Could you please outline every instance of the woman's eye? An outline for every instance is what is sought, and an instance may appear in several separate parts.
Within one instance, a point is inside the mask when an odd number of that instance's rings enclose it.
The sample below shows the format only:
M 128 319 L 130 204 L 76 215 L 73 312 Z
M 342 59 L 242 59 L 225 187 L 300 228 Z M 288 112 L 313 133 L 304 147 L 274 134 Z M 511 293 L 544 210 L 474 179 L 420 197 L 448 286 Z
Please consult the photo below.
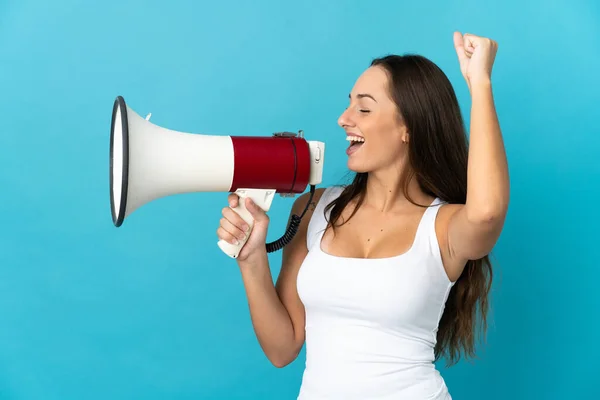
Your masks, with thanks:
M 363 113 L 369 113 L 370 111 L 371 110 L 360 109 L 359 111 Z

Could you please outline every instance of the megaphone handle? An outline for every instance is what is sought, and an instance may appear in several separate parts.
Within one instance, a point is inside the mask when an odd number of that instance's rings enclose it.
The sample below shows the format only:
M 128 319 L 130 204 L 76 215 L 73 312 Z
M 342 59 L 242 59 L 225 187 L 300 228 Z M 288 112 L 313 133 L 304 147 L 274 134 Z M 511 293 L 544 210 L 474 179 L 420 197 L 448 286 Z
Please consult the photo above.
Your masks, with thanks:
M 272 203 L 276 190 L 272 189 L 239 189 L 234 192 L 239 196 L 238 207 L 231 208 L 242 217 L 242 218 L 250 227 L 249 232 L 245 239 L 238 242 L 238 244 L 232 244 L 224 240 L 219 240 L 217 244 L 222 251 L 231 258 L 237 258 L 242 248 L 245 244 L 254 226 L 254 220 L 250 212 L 246 209 L 245 202 L 245 198 L 251 198 L 257 206 L 261 207 L 266 212 L 268 212 Z

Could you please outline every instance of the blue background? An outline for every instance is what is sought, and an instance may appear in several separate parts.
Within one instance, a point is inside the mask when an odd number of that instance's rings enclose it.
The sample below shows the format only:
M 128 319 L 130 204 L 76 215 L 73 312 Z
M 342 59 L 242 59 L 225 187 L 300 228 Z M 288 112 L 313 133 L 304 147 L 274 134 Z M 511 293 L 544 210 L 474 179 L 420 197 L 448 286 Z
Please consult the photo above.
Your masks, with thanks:
M 108 152 L 110 115 L 115 95 L 123 95 L 130 106 L 144 117 L 150 111 L 155 124 L 186 132 L 265 136 L 277 131 L 303 129 L 307 137 L 327 142 L 324 185 L 346 182 L 344 133 L 335 124 L 355 80 L 373 58 L 387 53 L 419 52 L 439 64 L 454 83 L 468 121 L 469 95 L 458 67 L 452 41 L 454 29 L 492 37 L 500 46 L 493 77 L 496 99 L 509 157 L 513 197 L 503 236 L 497 246 L 492 318 L 487 346 L 476 362 L 441 370 L 455 399 L 588 399 L 597 394 L 600 301 L 597 289 L 600 273 L 597 261 L 600 182 L 600 111 L 600 3 L 593 1 L 346 1 L 256 2 L 212 1 L 62 1 L 0 0 L 0 227 L 0 399 L 293 399 L 300 383 L 305 354 L 285 369 L 274 369 L 263 355 L 253 333 L 239 271 L 217 248 L 215 230 L 227 195 L 223 193 L 177 195 L 150 203 L 133 214 L 119 230 L 111 224 L 108 191 Z M 280 237 L 293 199 L 275 197 L 269 239 Z M 274 278 L 279 272 L 280 252 L 270 256 Z

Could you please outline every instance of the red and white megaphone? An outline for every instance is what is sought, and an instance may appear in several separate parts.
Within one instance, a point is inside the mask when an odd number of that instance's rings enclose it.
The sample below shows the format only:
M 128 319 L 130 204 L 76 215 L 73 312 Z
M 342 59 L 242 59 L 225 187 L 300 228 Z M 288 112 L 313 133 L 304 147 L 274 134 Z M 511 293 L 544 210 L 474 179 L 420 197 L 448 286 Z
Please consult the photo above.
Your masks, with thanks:
M 110 198 L 113 223 L 119 228 L 127 216 L 141 206 L 155 199 L 176 194 L 194 192 L 236 192 L 242 199 L 234 210 L 252 227 L 254 220 L 245 208 L 243 199 L 249 197 L 265 211 L 269 211 L 275 192 L 289 197 L 304 192 L 309 184 L 312 197 L 315 187 L 322 179 L 325 146 L 323 142 L 305 140 L 301 132 L 297 134 L 285 132 L 266 137 L 209 135 L 179 132 L 160 127 L 143 118 L 126 105 L 123 97 L 117 96 L 113 107 L 110 140 Z M 267 244 L 267 250 L 271 252 L 280 249 L 290 241 L 297 230 L 302 215 L 293 217 L 286 232 L 279 240 Z M 222 240 L 217 243 L 226 255 L 236 258 L 245 241 L 236 246 Z

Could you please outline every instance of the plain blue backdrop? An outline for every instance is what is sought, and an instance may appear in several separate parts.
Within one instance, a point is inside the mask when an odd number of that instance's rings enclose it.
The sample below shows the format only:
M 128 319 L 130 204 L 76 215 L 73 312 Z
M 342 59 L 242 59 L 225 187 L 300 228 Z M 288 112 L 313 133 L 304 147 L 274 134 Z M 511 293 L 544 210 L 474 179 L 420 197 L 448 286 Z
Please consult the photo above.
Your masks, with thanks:
M 598 249 L 600 154 L 600 5 L 596 0 L 542 1 L 245 1 L 61 1 L 0 0 L 0 399 L 294 399 L 300 384 L 305 355 L 283 370 L 272 367 L 259 348 L 251 326 L 243 286 L 235 263 L 219 252 L 215 233 L 226 193 L 178 195 L 156 201 L 138 210 L 118 229 L 111 224 L 108 185 L 108 152 L 110 119 L 114 97 L 121 94 L 138 114 L 153 113 L 152 122 L 172 129 L 198 133 L 269 136 L 275 131 L 304 129 L 306 137 L 327 142 L 324 185 L 347 182 L 344 134 L 335 124 L 355 80 L 374 57 L 389 53 L 418 52 L 438 63 L 453 82 L 468 122 L 470 101 L 453 49 L 452 31 L 459 30 L 494 38 L 500 45 L 492 79 L 510 164 L 512 199 L 506 227 L 495 251 L 496 275 L 488 340 L 477 361 L 441 370 L 455 399 L 597 399 L 599 319 L 600 311 Z M 276 197 L 272 208 L 269 240 L 282 234 L 292 200 Z M 279 272 L 280 252 L 270 256 L 274 279 Z

